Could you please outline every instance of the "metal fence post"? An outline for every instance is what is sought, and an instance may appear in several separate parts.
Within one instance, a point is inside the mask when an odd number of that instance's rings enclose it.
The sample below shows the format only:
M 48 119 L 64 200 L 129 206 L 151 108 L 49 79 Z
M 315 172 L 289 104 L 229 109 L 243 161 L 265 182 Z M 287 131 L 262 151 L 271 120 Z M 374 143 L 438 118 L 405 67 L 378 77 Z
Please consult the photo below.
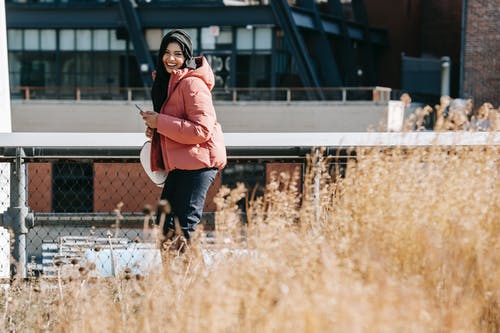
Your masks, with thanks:
M 313 192 L 315 223 L 313 229 L 317 229 L 317 225 L 318 227 L 320 222 L 321 216 L 321 184 L 322 172 L 323 156 L 323 152 L 321 148 L 315 148 L 314 155 L 315 153 L 314 178 Z
M 446 56 L 441 58 L 441 96 L 449 96 L 450 94 L 450 58 Z
M 33 214 L 29 212 L 27 205 L 27 169 L 24 160 L 25 155 L 23 148 L 16 148 L 16 156 L 14 164 L 11 168 L 10 197 L 10 206 L 7 210 L 4 216 L 4 223 L 11 228 L 14 234 L 13 254 L 14 263 L 11 267 L 12 275 L 21 278 L 26 278 L 26 235 L 28 232 L 27 224 L 33 224 Z

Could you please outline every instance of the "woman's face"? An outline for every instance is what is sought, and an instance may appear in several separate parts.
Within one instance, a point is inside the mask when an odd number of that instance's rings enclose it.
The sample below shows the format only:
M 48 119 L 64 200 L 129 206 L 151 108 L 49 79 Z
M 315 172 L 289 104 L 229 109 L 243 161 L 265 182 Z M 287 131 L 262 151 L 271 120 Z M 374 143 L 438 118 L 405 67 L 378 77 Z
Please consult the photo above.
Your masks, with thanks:
M 170 42 L 167 46 L 164 54 L 162 58 L 163 63 L 167 72 L 171 74 L 174 69 L 178 69 L 183 66 L 185 59 L 182 49 L 179 43 L 175 42 Z

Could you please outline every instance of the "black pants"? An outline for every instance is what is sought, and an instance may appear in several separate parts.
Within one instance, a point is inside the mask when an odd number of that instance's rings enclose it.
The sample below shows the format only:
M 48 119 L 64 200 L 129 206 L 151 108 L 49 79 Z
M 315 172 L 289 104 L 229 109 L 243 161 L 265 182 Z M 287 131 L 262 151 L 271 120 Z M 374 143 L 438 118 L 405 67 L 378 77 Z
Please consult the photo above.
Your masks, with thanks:
M 196 225 L 200 222 L 202 215 L 207 192 L 210 186 L 214 180 L 218 171 L 215 167 L 196 170 L 174 170 L 169 172 L 161 195 L 161 199 L 168 200 L 173 211 L 166 218 L 163 231 L 166 235 L 168 229 L 174 229 L 174 215 L 178 218 L 184 236 L 188 239 L 190 238 L 189 232 L 195 230 Z M 161 213 L 157 212 L 157 223 L 159 223 Z

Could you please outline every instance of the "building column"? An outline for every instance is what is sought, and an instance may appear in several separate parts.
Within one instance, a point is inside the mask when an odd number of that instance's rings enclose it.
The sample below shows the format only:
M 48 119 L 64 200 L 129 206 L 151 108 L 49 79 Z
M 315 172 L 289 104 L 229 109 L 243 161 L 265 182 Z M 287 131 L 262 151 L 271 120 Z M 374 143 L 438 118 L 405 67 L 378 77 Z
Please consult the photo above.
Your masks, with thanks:
M 5 1 L 1 0 L 0 3 L 0 133 L 10 133 L 12 130 L 11 119 L 10 96 L 8 62 L 7 37 L 6 26 Z M 9 163 L 0 163 L 0 213 L 4 212 L 9 205 L 10 201 L 10 167 Z

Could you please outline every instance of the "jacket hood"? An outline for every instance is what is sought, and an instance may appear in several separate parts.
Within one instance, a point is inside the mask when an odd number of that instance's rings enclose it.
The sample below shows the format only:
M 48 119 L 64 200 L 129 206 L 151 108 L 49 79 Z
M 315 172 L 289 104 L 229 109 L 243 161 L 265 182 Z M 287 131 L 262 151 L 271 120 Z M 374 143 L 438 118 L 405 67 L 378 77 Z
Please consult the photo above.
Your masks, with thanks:
M 208 62 L 205 57 L 201 56 L 199 57 L 195 57 L 194 60 L 196 64 L 196 69 L 187 68 L 187 67 L 173 71 L 171 75 L 171 79 L 170 86 L 175 87 L 180 80 L 190 77 L 196 77 L 201 79 L 207 86 L 209 90 L 212 90 L 215 84 L 215 80 L 213 72 Z

